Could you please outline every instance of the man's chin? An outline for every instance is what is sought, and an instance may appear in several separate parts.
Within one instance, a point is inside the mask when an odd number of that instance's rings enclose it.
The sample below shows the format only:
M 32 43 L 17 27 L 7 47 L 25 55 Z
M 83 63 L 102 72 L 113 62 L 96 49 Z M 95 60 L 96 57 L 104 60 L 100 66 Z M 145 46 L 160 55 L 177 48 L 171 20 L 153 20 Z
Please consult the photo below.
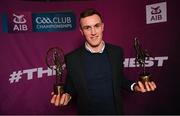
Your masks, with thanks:
M 91 47 L 97 47 L 101 44 L 91 44 Z
M 91 42 L 93 43 L 89 43 L 90 46 L 96 48 L 94 47 L 99 47 L 101 44 L 101 42 L 93 42 L 95 43 Z

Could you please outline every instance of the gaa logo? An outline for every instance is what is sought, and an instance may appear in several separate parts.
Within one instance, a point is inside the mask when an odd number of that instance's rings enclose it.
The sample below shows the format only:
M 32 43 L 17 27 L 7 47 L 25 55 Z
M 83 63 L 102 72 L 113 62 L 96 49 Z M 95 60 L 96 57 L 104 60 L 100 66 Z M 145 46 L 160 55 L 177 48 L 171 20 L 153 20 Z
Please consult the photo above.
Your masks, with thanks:
M 51 32 L 66 31 L 70 31 L 75 29 L 76 25 L 76 17 L 74 13 L 72 12 L 55 12 L 53 13 L 33 13 L 32 15 L 33 31 L 38 32 Z
M 48 17 L 37 17 L 35 20 L 37 24 L 62 24 L 71 23 L 71 17 L 53 17 L 52 19 Z
M 36 23 L 39 24 L 49 24 L 53 22 L 49 19 L 51 18 L 45 17 L 37 17 L 36 19 Z

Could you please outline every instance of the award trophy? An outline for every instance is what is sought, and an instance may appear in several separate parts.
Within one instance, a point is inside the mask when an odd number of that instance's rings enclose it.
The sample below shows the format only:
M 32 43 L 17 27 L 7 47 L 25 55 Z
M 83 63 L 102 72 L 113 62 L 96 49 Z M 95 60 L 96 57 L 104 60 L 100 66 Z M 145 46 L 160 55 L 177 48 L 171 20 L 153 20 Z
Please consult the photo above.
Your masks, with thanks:
M 150 56 L 147 52 L 147 50 L 143 50 L 137 38 L 135 38 L 134 41 L 134 46 L 136 53 L 135 63 L 136 65 L 138 61 L 139 64 L 141 68 L 142 66 L 142 70 L 143 70 L 139 75 L 139 80 L 143 83 L 153 80 L 151 78 L 151 74 L 148 72 L 146 72 L 145 67 L 145 61 L 149 59 Z
M 64 55 L 62 49 L 61 49 L 58 47 L 52 47 L 54 48 L 50 48 L 47 52 L 46 57 L 46 63 L 48 67 L 54 71 L 55 71 L 56 75 L 55 77 L 55 81 L 53 89 L 54 90 L 54 94 L 58 95 L 58 94 L 62 95 L 64 92 L 64 81 L 63 79 L 65 68 Z

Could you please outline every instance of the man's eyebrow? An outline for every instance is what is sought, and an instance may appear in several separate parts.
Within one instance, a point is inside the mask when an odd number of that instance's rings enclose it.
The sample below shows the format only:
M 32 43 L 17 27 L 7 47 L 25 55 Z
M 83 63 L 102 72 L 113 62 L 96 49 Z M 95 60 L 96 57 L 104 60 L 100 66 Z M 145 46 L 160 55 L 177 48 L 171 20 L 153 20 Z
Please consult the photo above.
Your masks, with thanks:
M 81 27 L 83 28 L 90 28 L 92 26 L 86 25 L 84 26 Z
M 100 25 L 103 23 L 98 23 L 96 24 L 95 25 L 95 26 Z
M 97 24 L 91 26 L 101 25 L 103 23 L 95 23 Z M 85 26 L 81 26 L 84 27 L 92 27 L 89 25 L 83 25 Z

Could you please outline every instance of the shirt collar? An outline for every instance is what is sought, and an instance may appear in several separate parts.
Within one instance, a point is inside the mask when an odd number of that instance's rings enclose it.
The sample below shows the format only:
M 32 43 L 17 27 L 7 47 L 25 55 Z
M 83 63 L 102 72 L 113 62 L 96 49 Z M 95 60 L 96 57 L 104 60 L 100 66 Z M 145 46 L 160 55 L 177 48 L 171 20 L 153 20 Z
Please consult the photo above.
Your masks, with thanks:
M 105 42 L 103 40 L 103 45 L 99 52 L 96 52 L 89 47 L 87 42 L 85 42 L 85 49 L 90 52 L 93 53 L 103 53 L 103 52 L 105 48 Z

